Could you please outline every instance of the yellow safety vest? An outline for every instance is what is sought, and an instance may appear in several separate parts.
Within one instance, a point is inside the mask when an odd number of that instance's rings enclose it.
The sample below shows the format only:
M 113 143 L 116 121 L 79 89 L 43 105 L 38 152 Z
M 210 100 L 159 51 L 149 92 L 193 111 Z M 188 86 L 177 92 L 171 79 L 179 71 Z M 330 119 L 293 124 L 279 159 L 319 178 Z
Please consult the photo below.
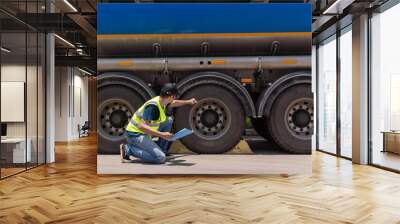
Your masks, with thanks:
M 164 107 L 161 105 L 159 96 L 158 96 L 149 100 L 142 105 L 134 114 L 132 118 L 126 128 L 126 131 L 134 132 L 144 134 L 144 132 L 140 130 L 137 126 L 142 122 L 143 122 L 143 116 L 144 110 L 147 105 L 155 105 L 158 107 L 159 113 L 159 119 L 155 121 L 147 121 L 146 123 L 151 129 L 155 130 L 155 131 L 159 129 L 160 124 L 165 121 L 166 121 L 167 118 Z

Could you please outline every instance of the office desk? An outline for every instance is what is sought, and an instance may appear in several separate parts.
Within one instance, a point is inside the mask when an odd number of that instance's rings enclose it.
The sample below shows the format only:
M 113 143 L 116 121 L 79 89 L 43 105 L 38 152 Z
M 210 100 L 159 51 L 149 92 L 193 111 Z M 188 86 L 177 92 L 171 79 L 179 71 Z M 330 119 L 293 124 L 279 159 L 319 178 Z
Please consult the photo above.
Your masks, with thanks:
M 8 138 L 4 139 L 1 139 L 1 159 L 5 160 L 5 163 L 20 163 L 31 162 L 31 140 L 32 139 L 28 138 L 25 143 L 25 138 Z M 26 148 L 26 152 L 25 153 L 25 148 L 26 142 L 28 143 Z
M 398 131 L 389 131 L 385 132 L 381 132 L 383 133 L 383 151 L 381 152 L 390 152 L 398 154 L 400 154 L 400 132 Z

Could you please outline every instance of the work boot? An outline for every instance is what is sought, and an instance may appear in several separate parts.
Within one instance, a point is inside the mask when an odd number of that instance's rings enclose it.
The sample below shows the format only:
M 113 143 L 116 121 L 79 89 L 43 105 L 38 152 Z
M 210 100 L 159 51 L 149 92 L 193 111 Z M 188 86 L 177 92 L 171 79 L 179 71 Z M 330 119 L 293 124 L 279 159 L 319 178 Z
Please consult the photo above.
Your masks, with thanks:
M 168 152 L 166 152 L 165 155 L 167 157 L 175 155 Z
M 124 163 L 131 162 L 130 158 L 125 153 L 126 145 L 124 144 L 120 144 L 120 152 L 121 162 Z

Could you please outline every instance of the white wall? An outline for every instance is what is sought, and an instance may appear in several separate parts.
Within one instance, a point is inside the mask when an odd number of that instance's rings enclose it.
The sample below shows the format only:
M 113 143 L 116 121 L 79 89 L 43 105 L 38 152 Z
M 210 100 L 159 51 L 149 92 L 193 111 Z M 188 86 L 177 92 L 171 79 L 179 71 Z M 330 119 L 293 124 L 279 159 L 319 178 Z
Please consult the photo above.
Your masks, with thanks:
M 15 64 L 2 65 L 1 70 L 1 81 L 20 82 L 26 82 L 25 78 L 27 70 L 28 76 L 29 81 L 27 89 L 27 102 L 28 106 L 32 108 L 36 108 L 37 104 L 36 93 L 36 80 L 31 79 L 31 74 L 36 74 L 36 67 L 32 66 L 28 66 Z M 25 137 L 25 122 L 12 122 L 8 124 L 8 137 Z M 36 125 L 37 115 L 32 113 L 27 113 L 28 122 L 34 122 L 34 124 L 28 123 L 28 129 L 31 127 L 36 130 Z M 2 108 L 3 111 L 7 108 Z M 29 138 L 29 132 L 28 135 Z
M 1 68 L 1 81 L 12 81 L 25 82 L 26 69 L 25 65 L 20 65 L 16 64 L 12 65 L 11 64 L 9 65 L 2 65 Z M 10 122 L 12 123 L 7 123 L 7 137 L 25 137 L 25 123 L 23 122 Z M 7 108 L 2 108 L 0 109 L 4 110 Z
M 29 140 L 30 144 L 32 159 L 34 163 L 38 157 L 40 163 L 44 162 L 44 153 L 45 148 L 44 135 L 45 134 L 44 127 L 45 122 L 44 119 L 44 86 L 42 68 L 40 67 L 22 64 L 3 64 L 1 67 L 1 82 L 24 82 L 26 85 L 26 106 L 22 107 L 22 113 L 26 113 L 26 120 L 22 122 L 7 122 L 7 138 L 24 138 L 25 134 Z M 10 108 L 3 108 L 0 110 L 10 110 Z
M 69 68 L 65 67 L 56 67 L 55 70 L 55 141 L 67 141 L 69 137 L 68 136 L 68 130 L 69 126 L 68 124 L 69 110 L 69 95 L 68 97 L 69 87 L 70 83 Z
M 73 119 L 72 120 L 72 135 L 76 137 L 78 137 L 78 130 L 77 128 L 78 124 L 83 125 L 85 121 L 88 121 L 88 78 L 87 76 L 83 76 L 81 75 L 83 74 L 78 71 L 78 75 L 76 74 L 77 70 L 75 70 L 74 81 L 73 85 L 74 87 L 74 91 L 73 92 L 74 96 L 72 96 L 74 100 L 74 107 L 72 110 Z
M 25 76 L 26 72 L 25 69 L 26 69 L 25 65 L 26 64 L 22 65 L 13 64 L 15 65 L 8 64 L 10 65 L 2 65 L 1 68 L 1 80 L 4 81 L 18 81 L 25 82 Z M 28 69 L 29 71 L 29 66 Z
M 57 141 L 68 141 L 76 139 L 79 137 L 78 129 L 78 125 L 83 125 L 85 121 L 88 121 L 88 78 L 81 72 L 78 69 L 70 67 L 56 67 L 56 78 L 55 109 L 56 128 L 55 139 Z

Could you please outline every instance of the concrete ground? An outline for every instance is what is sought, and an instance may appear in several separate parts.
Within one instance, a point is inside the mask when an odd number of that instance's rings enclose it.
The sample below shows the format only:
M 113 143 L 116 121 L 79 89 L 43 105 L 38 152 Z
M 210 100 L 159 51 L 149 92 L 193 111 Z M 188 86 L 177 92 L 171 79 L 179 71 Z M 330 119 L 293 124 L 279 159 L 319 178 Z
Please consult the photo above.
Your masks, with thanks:
M 97 160 L 97 170 L 98 174 L 282 174 L 286 175 L 301 174 L 311 174 L 311 155 L 297 155 L 289 154 L 270 145 L 265 141 L 258 138 L 251 138 L 242 141 L 230 151 L 225 154 L 211 155 L 201 155 L 195 154 L 188 150 L 183 144 L 178 141 L 172 145 L 171 150 L 174 155 L 168 157 L 166 164 L 156 165 L 143 163 L 139 160 L 135 160 L 131 163 L 121 163 L 120 155 L 98 155 Z

